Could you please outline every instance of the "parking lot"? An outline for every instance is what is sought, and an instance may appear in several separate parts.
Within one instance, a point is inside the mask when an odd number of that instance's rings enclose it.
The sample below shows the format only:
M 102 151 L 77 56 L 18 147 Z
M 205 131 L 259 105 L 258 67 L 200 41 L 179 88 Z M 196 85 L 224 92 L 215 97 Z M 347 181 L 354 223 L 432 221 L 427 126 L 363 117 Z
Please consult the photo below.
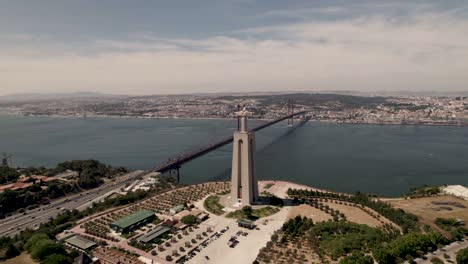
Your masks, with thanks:
M 258 221 L 258 229 L 251 230 L 239 227 L 234 219 L 229 219 L 223 218 L 219 220 L 226 224 L 229 228 L 216 239 L 213 240 L 200 248 L 186 263 L 200 264 L 211 263 L 252 263 L 255 259 L 260 249 L 266 245 L 274 231 L 280 229 L 288 214 L 290 208 L 283 208 L 280 212 L 268 218 L 267 224 L 263 224 L 264 221 Z
M 231 228 L 228 226 L 215 233 L 208 239 L 204 241 L 197 247 L 190 252 L 189 251 L 184 261 L 177 262 L 180 263 L 185 263 L 194 258 L 198 255 L 203 255 L 203 250 L 213 242 L 223 237 L 224 237 L 225 233 Z M 209 260 L 209 258 L 206 254 L 204 259 Z

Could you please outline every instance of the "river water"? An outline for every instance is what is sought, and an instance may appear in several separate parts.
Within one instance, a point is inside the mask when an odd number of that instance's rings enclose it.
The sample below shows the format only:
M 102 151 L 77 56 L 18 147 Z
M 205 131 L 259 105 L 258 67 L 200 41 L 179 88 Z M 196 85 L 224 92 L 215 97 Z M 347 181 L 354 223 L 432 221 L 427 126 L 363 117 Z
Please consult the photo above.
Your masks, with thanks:
M 457 184 L 468 185 L 468 127 L 373 125 L 357 125 L 310 122 L 296 129 L 289 128 L 283 122 L 257 132 L 257 173 L 260 179 L 280 179 L 338 191 L 349 192 L 361 191 L 388 196 L 396 196 L 406 193 L 409 188 L 429 184 Z M 53 166 L 64 160 L 93 158 L 117 166 L 124 166 L 134 169 L 148 169 L 177 153 L 232 133 L 236 124 L 233 120 L 140 119 L 132 118 L 86 118 L 30 117 L 0 115 L 0 152 L 12 153 L 14 166 Z M 229 177 L 232 145 L 228 145 L 183 166 L 181 170 L 182 182 L 194 183 Z M 252 121 L 251 126 L 260 121 Z

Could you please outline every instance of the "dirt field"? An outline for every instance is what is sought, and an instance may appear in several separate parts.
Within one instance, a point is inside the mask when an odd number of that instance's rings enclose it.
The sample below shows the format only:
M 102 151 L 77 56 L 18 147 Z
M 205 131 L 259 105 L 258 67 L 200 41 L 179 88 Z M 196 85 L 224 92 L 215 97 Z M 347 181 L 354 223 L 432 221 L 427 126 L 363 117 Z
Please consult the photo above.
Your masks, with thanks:
M 280 198 L 286 198 L 288 188 L 297 189 L 305 189 L 317 191 L 318 190 L 324 190 L 301 185 L 299 184 L 282 181 L 260 181 L 259 184 L 259 193 L 266 191 L 275 195 L 279 197 Z M 270 188 L 265 189 L 266 185 L 271 185 Z
M 389 201 L 394 207 L 399 208 L 416 215 L 419 217 L 422 223 L 427 224 L 440 231 L 442 231 L 434 224 L 434 220 L 438 217 L 443 218 L 454 218 L 463 220 L 468 223 L 468 201 L 466 201 L 457 197 L 448 195 L 440 196 L 402 200 Z
M 4 262 L 2 262 L 0 263 L 7 264 L 37 264 L 31 258 L 29 254 L 23 253 L 21 255 L 16 257 L 12 259 L 10 259 Z
M 379 221 L 379 220 L 374 218 L 370 215 L 361 209 L 356 207 L 351 206 L 342 204 L 338 204 L 329 202 L 324 202 L 324 205 L 325 204 L 336 210 L 336 209 L 345 214 L 346 218 L 348 221 L 360 224 L 365 224 L 371 227 L 376 227 L 382 225 Z M 383 217 L 380 219 L 386 223 L 392 224 L 392 222 Z M 377 213 L 373 211 L 376 215 Z
M 304 204 L 300 204 L 302 205 L 292 207 L 291 210 L 288 215 L 288 219 L 290 219 L 295 217 L 299 215 L 305 217 L 311 218 L 315 223 L 318 222 L 327 221 L 330 219 L 332 219 L 331 215 L 328 214 L 324 212 L 309 205 Z

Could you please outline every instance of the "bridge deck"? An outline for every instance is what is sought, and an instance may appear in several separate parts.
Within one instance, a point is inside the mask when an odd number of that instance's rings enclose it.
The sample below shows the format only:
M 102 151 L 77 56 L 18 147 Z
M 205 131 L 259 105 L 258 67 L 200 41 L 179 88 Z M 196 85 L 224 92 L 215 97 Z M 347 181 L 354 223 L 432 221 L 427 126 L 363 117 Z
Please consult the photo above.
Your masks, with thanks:
M 181 165 L 205 154 L 214 150 L 230 143 L 233 141 L 233 136 L 229 136 L 218 141 L 201 147 L 197 149 L 188 151 L 169 159 L 165 162 L 159 165 L 152 169 L 152 171 L 163 173 L 170 170 L 180 168 Z M 255 132 L 277 123 L 282 121 L 293 117 L 298 115 L 305 114 L 305 110 L 300 112 L 294 113 L 280 118 L 258 126 L 249 131 Z

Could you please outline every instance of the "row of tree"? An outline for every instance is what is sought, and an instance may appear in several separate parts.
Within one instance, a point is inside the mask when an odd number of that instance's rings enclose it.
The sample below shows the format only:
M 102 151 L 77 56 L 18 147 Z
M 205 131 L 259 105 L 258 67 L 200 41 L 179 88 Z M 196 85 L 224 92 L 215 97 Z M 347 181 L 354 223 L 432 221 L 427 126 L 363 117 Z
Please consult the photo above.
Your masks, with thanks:
M 320 238 L 320 249 L 335 260 L 343 256 L 345 256 L 355 251 L 370 252 L 373 247 L 393 239 L 398 234 L 387 233 L 380 229 L 370 227 L 365 225 L 342 221 L 336 222 L 328 221 L 330 222 L 322 222 L 315 225 L 312 229 L 315 235 Z
M 0 184 L 4 184 L 14 182 L 19 178 L 20 174 L 16 169 L 4 166 L 0 166 Z
M 326 192 L 310 190 L 300 189 L 293 189 L 289 188 L 288 191 L 288 196 L 303 200 L 310 198 L 328 198 L 340 200 L 363 205 L 372 209 L 400 226 L 405 233 L 409 232 L 409 231 L 418 229 L 418 220 L 416 216 L 412 214 L 408 213 L 401 209 L 396 209 L 392 207 L 389 203 L 383 202 L 367 194 L 362 193 L 358 192 L 353 195 L 347 195 L 330 192 Z
M 430 232 L 425 234 L 421 233 L 414 233 L 406 234 L 395 239 L 388 243 L 382 244 L 377 247 L 373 250 L 373 255 L 377 262 L 381 264 L 387 264 L 400 263 L 406 260 L 411 261 L 415 258 L 423 255 L 427 252 L 432 252 L 442 245 L 449 243 L 450 241 L 445 238 L 438 233 L 434 232 Z
M 395 233 L 388 233 L 376 228 L 354 223 L 341 221 L 337 222 L 329 221 L 314 224 L 311 219 L 298 216 L 284 223 L 281 231 L 281 242 L 285 239 L 294 241 L 295 237 L 306 235 L 312 238 L 318 239 L 319 253 L 328 255 L 335 260 L 340 259 L 340 264 L 360 263 L 367 264 L 373 263 L 374 259 L 380 264 L 401 263 L 407 260 L 411 261 L 415 258 L 421 256 L 453 241 L 446 238 L 436 232 L 431 231 L 424 233 L 414 232 L 402 235 Z M 272 237 L 273 242 L 278 242 L 279 237 L 276 232 Z M 460 252 L 460 258 L 466 258 L 468 253 Z
M 313 220 L 305 217 L 297 216 L 295 218 L 291 219 L 283 224 L 282 229 L 285 239 L 292 239 L 301 234 L 303 234 L 313 226 Z
M 69 170 L 74 171 L 78 173 L 78 185 L 82 188 L 86 189 L 90 188 L 94 188 L 98 186 L 102 183 L 102 178 L 111 178 L 118 174 L 127 172 L 126 168 L 120 167 L 114 168 L 109 165 L 104 164 L 96 160 L 74 160 L 63 162 L 58 164 L 56 170 L 59 172 L 63 172 Z

